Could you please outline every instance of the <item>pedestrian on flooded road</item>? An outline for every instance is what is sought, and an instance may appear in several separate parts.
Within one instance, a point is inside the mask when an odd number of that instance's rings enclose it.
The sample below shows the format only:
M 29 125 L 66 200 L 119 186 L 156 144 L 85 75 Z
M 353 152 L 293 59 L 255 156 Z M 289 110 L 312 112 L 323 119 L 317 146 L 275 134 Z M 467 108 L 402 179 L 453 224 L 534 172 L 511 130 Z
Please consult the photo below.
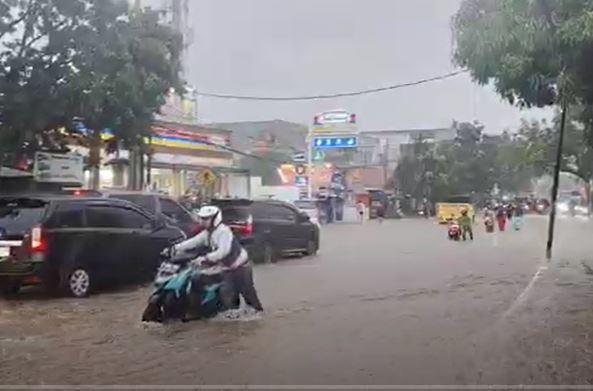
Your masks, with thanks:
M 505 208 L 501 205 L 499 205 L 496 210 L 496 218 L 499 230 L 501 232 L 505 230 L 507 215 Z
M 519 205 L 514 209 L 513 226 L 516 231 L 518 231 L 523 227 L 524 210 L 522 205 Z
M 383 205 L 384 204 L 379 205 L 377 208 L 376 214 L 377 212 L 377 218 L 379 223 L 382 223 L 385 215 L 385 209 Z
M 356 204 L 357 218 L 359 223 L 362 224 L 364 223 L 365 208 L 365 204 L 361 201 L 360 201 Z
M 513 204 L 510 203 L 505 206 L 507 220 L 510 222 L 512 221 L 514 213 L 515 207 Z
M 468 216 L 468 212 L 465 208 L 461 211 L 461 215 L 458 219 L 458 225 L 460 226 L 462 234 L 462 237 L 464 241 L 467 239 L 467 235 L 469 234 L 469 238 L 473 241 L 474 237 L 473 234 L 472 223 L 472 219 Z

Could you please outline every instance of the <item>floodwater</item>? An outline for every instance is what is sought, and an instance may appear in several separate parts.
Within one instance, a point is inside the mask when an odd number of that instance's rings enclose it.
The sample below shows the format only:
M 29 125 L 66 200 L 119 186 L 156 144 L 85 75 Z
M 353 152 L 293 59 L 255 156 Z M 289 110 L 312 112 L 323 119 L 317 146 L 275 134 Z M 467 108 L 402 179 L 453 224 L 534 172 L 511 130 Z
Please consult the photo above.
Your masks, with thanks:
M 475 242 L 457 243 L 445 239 L 445 228 L 424 220 L 370 222 L 364 225 L 339 225 L 323 227 L 322 249 L 317 257 L 289 259 L 255 268 L 256 284 L 267 312 L 262 319 L 246 321 L 201 321 L 163 325 L 143 324 L 139 320 L 150 290 L 150 285 L 102 292 L 87 299 L 49 298 L 34 290 L 0 302 L 0 383 L 7 384 L 270 384 L 274 385 L 409 384 L 593 384 L 593 277 L 581 263 L 593 265 L 590 239 L 593 223 L 578 219 L 560 220 L 555 261 L 547 264 L 542 258 L 545 234 L 545 218 L 530 217 L 522 231 L 487 234 L 478 226 Z

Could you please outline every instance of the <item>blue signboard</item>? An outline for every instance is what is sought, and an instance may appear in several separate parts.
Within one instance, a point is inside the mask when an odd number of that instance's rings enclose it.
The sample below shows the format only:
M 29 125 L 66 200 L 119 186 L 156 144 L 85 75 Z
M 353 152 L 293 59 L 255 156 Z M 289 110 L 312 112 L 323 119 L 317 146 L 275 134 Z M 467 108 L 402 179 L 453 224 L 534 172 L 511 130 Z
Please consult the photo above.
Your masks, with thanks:
M 324 149 L 347 148 L 354 148 L 358 146 L 358 138 L 354 136 L 338 136 L 334 137 L 313 137 L 313 147 L 317 149 Z

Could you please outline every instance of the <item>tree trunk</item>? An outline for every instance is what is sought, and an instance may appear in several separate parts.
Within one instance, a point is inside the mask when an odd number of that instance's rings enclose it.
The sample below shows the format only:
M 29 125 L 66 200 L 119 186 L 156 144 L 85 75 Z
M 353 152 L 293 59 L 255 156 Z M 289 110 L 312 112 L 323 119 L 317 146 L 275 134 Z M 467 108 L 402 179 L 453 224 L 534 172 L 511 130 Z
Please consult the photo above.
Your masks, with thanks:
M 589 179 L 589 180 L 585 186 L 585 190 L 587 193 L 587 214 L 590 218 L 591 216 L 591 211 L 593 208 L 593 200 L 591 199 L 593 195 L 593 179 Z
M 138 186 L 136 190 L 143 190 L 144 186 L 145 172 L 144 155 L 144 151 L 143 146 L 139 146 L 141 147 L 138 147 L 138 163 L 139 169 L 138 182 L 137 184 Z
M 100 176 L 101 154 L 101 136 L 100 131 L 93 131 L 90 142 L 89 156 L 90 174 L 91 180 L 90 187 L 94 190 L 98 190 L 100 186 Z

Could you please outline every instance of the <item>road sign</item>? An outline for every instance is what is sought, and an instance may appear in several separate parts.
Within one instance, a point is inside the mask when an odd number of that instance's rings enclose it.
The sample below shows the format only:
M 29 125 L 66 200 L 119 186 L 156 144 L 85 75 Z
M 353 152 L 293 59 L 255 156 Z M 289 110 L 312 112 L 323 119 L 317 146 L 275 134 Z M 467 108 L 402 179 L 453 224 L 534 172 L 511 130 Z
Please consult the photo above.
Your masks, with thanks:
M 358 137 L 354 136 L 342 136 L 338 137 L 314 137 L 312 143 L 313 141 L 313 147 L 317 149 L 326 149 L 349 148 L 353 148 L 358 147 Z
M 306 175 L 306 167 L 303 165 L 298 165 L 295 167 L 295 171 L 296 175 Z
M 215 183 L 216 179 L 216 175 L 210 170 L 208 169 L 204 169 L 198 173 L 197 176 L 200 183 L 204 186 L 210 186 Z
M 315 150 L 313 157 L 313 161 L 320 162 L 324 161 L 325 159 L 325 153 L 321 150 Z
M 308 176 L 301 175 L 297 175 L 296 177 L 295 175 L 295 185 L 298 187 L 306 187 L 308 184 Z
M 305 162 L 306 160 L 306 156 L 304 152 L 298 152 L 300 153 L 295 153 L 292 158 L 293 162 Z

